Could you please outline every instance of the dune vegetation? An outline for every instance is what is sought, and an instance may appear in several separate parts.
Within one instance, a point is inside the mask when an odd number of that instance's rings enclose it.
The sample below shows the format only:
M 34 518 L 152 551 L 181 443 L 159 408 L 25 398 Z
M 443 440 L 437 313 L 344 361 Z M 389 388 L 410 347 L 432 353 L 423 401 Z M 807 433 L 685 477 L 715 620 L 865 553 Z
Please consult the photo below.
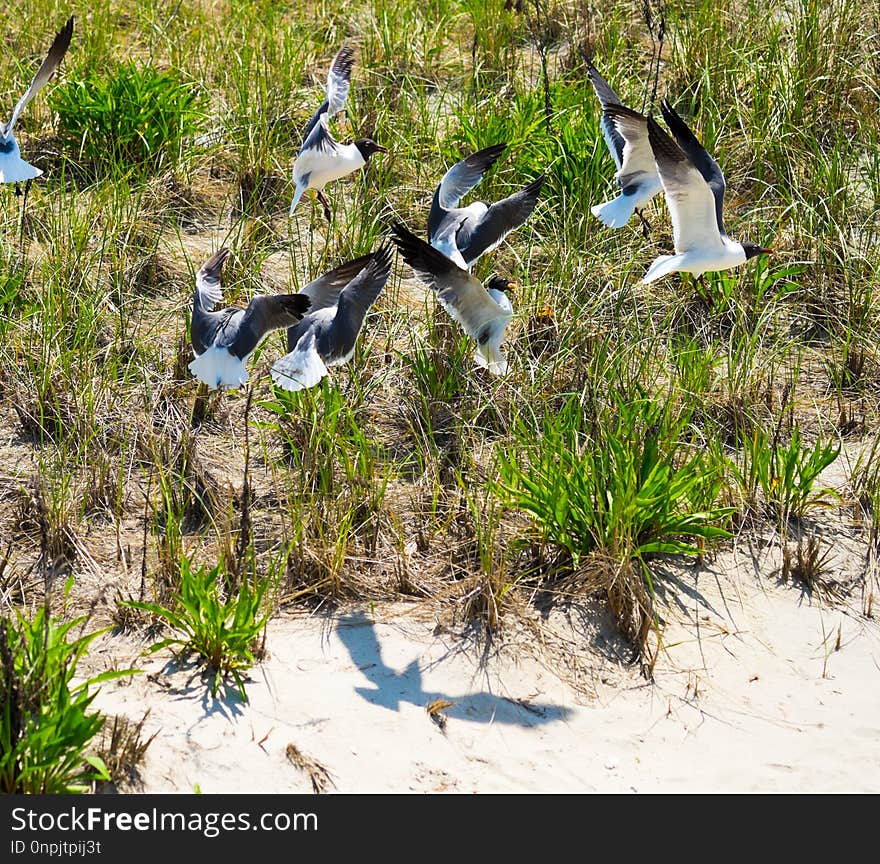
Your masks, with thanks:
M 848 0 L 778 2 L 584 0 L 383 0 L 333 5 L 315 0 L 103 0 L 91 3 L 19 0 L 4 30 L 2 113 L 8 116 L 65 19 L 76 15 L 72 43 L 56 77 L 23 112 L 15 131 L 24 157 L 43 170 L 24 203 L 11 184 L 0 186 L 0 491 L 0 691 L 1 791 L 58 791 L 108 776 L 109 755 L 89 748 L 104 718 L 88 714 L 87 687 L 71 679 L 97 631 L 140 634 L 146 648 L 201 654 L 212 694 L 229 685 L 246 699 L 247 674 L 266 648 L 266 625 L 279 610 L 300 606 L 318 611 L 395 600 L 434 605 L 453 622 L 496 639 L 530 607 L 599 599 L 648 678 L 664 642 L 657 592 L 676 594 L 668 565 L 702 562 L 751 533 L 770 535 L 800 591 L 862 595 L 864 615 L 872 615 L 880 508 L 878 311 L 880 167 L 878 9 Z M 546 172 L 539 203 L 529 220 L 473 266 L 480 280 L 499 273 L 516 283 L 503 377 L 474 366 L 473 344 L 399 258 L 365 324 L 353 358 L 314 388 L 291 394 L 273 385 L 268 369 L 286 350 L 283 330 L 271 334 L 249 361 L 250 381 L 239 390 L 208 390 L 190 375 L 189 323 L 196 270 L 222 246 L 229 247 L 223 303 L 244 305 L 256 293 L 295 292 L 322 272 L 379 247 L 394 221 L 423 237 L 432 195 L 445 170 L 467 154 L 498 142 L 508 147 L 468 200 L 497 200 Z M 654 257 L 672 250 L 672 230 L 662 193 L 623 229 L 607 229 L 589 209 L 616 194 L 615 169 L 600 128 L 601 108 L 585 70 L 591 60 L 631 108 L 657 116 L 666 96 L 725 171 L 727 231 L 774 250 L 733 270 L 640 283 Z M 390 151 L 326 189 L 332 225 L 310 191 L 290 219 L 291 168 L 309 118 L 323 99 L 328 64 L 345 42 L 356 48 L 346 112 L 330 122 L 337 139 L 371 137 Z M 826 519 L 847 512 L 866 550 L 860 578 L 843 583 L 827 570 Z M 53 717 L 68 738 L 40 733 L 40 717 Z

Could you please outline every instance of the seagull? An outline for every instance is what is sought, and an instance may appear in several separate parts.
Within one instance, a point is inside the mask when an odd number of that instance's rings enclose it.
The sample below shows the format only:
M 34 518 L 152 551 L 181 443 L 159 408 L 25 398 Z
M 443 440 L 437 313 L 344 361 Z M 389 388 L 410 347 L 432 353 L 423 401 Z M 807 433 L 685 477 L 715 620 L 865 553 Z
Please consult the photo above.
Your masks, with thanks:
M 499 275 L 492 276 L 485 286 L 464 267 L 419 238 L 398 222 L 391 226 L 392 239 L 404 259 L 411 267 L 417 279 L 436 292 L 438 300 L 447 312 L 476 343 L 474 361 L 494 375 L 506 375 L 509 363 L 500 348 L 507 326 L 513 315 L 513 307 L 507 293 L 515 288 L 514 283 Z
M 75 16 L 70 16 L 62 30 L 57 34 L 45 58 L 26 91 L 15 106 L 9 121 L 0 127 L 0 183 L 15 183 L 16 194 L 19 194 L 19 182 L 25 182 L 24 197 L 22 208 L 22 230 L 27 196 L 32 180 L 42 175 L 43 171 L 22 159 L 19 146 L 14 135 L 14 127 L 22 111 L 52 77 L 67 51 L 72 37 Z
M 535 208 L 540 191 L 546 179 L 546 175 L 541 175 L 519 191 L 495 203 L 477 201 L 464 208 L 458 206 L 461 199 L 476 186 L 506 148 L 507 144 L 495 144 L 471 154 L 457 163 L 446 172 L 435 190 L 428 220 L 428 236 L 430 244 L 452 260 L 462 269 L 470 270 L 481 255 L 497 247 L 508 233 L 522 225 Z
M 312 307 L 302 320 L 287 330 L 288 354 L 277 360 L 269 370 L 275 384 L 284 390 L 297 391 L 313 387 L 329 374 L 328 367 L 347 363 L 351 358 L 367 312 L 379 296 L 389 277 L 392 258 L 392 247 L 384 243 L 377 251 L 344 264 L 307 285 L 302 292 L 311 299 Z
M 647 118 L 648 134 L 673 225 L 675 255 L 662 255 L 656 258 L 642 279 L 642 283 L 649 283 L 675 271 L 688 272 L 701 279 L 705 272 L 731 269 L 758 255 L 769 254 L 773 251 L 747 241 L 739 242 L 730 239 L 724 228 L 722 215 L 725 181 L 720 167 L 701 145 L 665 98 L 660 106 L 663 116 L 678 143 L 670 138 L 653 118 Z
M 624 114 L 615 111 L 622 103 L 621 99 L 600 74 L 592 63 L 587 63 L 588 75 L 603 109 L 600 125 L 609 151 L 617 166 L 616 178 L 621 191 L 619 196 L 602 204 L 591 207 L 591 212 L 607 226 L 613 228 L 620 228 L 626 225 L 634 212 L 638 214 L 647 230 L 648 224 L 640 210 L 662 189 L 648 137 L 647 121 L 633 112 Z
M 208 259 L 197 272 L 190 331 L 191 341 L 196 357 L 188 366 L 192 374 L 211 389 L 224 388 L 238 388 L 248 380 L 245 363 L 257 347 L 271 331 L 284 328 L 301 320 L 311 304 L 310 298 L 304 294 L 260 295 L 253 297 L 246 308 L 232 307 L 214 311 L 214 306 L 223 299 L 220 281 L 221 269 L 231 250 L 224 247 Z
M 327 80 L 325 100 L 314 114 L 306 128 L 302 145 L 293 167 L 294 194 L 289 213 L 293 215 L 301 197 L 307 189 L 314 189 L 328 222 L 333 222 L 329 204 L 323 194 L 323 190 L 327 183 L 345 177 L 367 164 L 371 156 L 377 152 L 388 153 L 386 149 L 369 138 L 362 138 L 348 144 L 341 144 L 334 139 L 329 129 L 329 119 L 344 108 L 350 87 L 350 79 L 354 58 L 353 49 L 345 44 L 336 54 L 331 64 Z

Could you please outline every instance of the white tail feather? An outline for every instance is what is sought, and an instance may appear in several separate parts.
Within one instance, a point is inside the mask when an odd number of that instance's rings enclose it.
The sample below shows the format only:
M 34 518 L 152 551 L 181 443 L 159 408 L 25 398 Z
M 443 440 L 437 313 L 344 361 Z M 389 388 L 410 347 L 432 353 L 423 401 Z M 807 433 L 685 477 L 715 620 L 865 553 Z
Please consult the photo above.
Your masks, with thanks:
M 13 152 L 7 155 L 0 154 L 0 183 L 6 183 L 23 182 L 34 179 L 42 175 L 43 171 L 29 164 L 19 157 L 17 153 Z
M 299 202 L 307 187 L 298 182 L 296 185 L 294 195 L 289 212 L 289 216 L 293 216 L 295 210 Z
M 504 354 L 498 346 L 490 342 L 483 346 L 478 345 L 474 353 L 474 360 L 476 364 L 482 368 L 486 368 L 491 373 L 498 376 L 506 375 L 508 371 L 508 363 Z
M 225 348 L 219 348 L 212 346 L 192 361 L 188 367 L 191 373 L 204 384 L 213 389 L 222 387 L 229 388 L 238 388 L 247 381 L 249 377 L 242 360 L 234 356 Z
M 613 200 L 591 207 L 591 212 L 607 226 L 611 228 L 620 228 L 626 225 L 634 212 L 635 196 L 627 196 L 621 195 Z
M 642 284 L 646 284 L 663 277 L 678 270 L 679 266 L 682 262 L 682 255 L 677 254 L 675 255 L 665 255 L 659 256 L 653 261 L 645 275 L 641 280 Z
M 296 391 L 314 386 L 330 373 L 316 349 L 314 332 L 310 331 L 301 337 L 292 351 L 275 362 L 271 368 L 270 373 L 274 383 L 283 389 L 290 391 Z

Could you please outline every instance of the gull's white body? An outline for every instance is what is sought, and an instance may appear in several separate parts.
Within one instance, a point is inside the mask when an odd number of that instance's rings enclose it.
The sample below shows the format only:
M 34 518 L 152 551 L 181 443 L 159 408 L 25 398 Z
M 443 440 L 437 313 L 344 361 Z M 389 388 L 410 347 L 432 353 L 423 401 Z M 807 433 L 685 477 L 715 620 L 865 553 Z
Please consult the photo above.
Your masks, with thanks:
M 507 325 L 513 315 L 512 303 L 506 293 L 493 288 L 487 288 L 487 293 L 498 305 L 503 313 L 503 317 L 499 318 L 497 325 L 489 339 L 485 345 L 477 345 L 474 354 L 474 360 L 477 365 L 496 375 L 502 376 L 508 373 L 508 362 L 500 347 L 505 335 Z
M 706 272 L 730 269 L 743 263 L 748 259 L 741 244 L 725 236 L 717 246 L 691 248 L 672 255 L 660 255 L 654 260 L 643 278 L 642 283 L 646 284 L 677 271 L 692 273 L 696 278 Z
M 329 370 L 317 351 L 315 331 L 311 329 L 299 339 L 293 350 L 276 361 L 271 368 L 270 372 L 273 382 L 283 389 L 293 392 L 313 387 L 329 374 Z
M 359 149 L 353 144 L 341 144 L 334 142 L 324 149 L 305 149 L 296 159 L 293 170 L 293 180 L 296 188 L 289 212 L 293 214 L 300 199 L 307 189 L 314 189 L 321 192 L 328 183 L 346 176 L 363 167 L 366 163 Z M 326 113 L 319 122 L 326 125 Z

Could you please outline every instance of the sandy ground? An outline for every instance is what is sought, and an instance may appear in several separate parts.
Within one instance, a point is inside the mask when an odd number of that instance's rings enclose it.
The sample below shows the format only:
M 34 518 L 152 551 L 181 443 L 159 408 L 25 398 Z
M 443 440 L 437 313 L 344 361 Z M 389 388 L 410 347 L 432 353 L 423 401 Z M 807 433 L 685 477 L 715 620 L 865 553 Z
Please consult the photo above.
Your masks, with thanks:
M 774 577 L 773 551 L 742 548 L 724 553 L 702 570 L 679 570 L 678 599 L 664 611 L 666 648 L 656 664 L 653 682 L 618 657 L 620 643 L 594 623 L 602 617 L 594 608 L 559 611 L 529 625 L 514 625 L 488 643 L 455 633 L 406 606 L 377 607 L 323 616 L 300 614 L 274 617 L 268 629 L 268 658 L 253 670 L 245 705 L 232 692 L 213 700 L 195 669 L 177 667 L 169 653 L 137 661 L 137 644 L 124 647 L 147 674 L 104 685 L 94 705 L 137 721 L 149 707 L 144 733 L 158 732 L 146 754 L 135 793 L 305 793 L 608 793 L 785 792 L 830 793 L 880 791 L 880 625 L 865 614 L 865 590 L 854 591 L 846 601 L 823 603 Z M 92 652 L 96 663 L 120 656 L 120 637 L 109 637 Z M 426 707 L 438 699 L 451 703 L 433 718 Z M 853 558 L 842 537 L 830 550 Z

